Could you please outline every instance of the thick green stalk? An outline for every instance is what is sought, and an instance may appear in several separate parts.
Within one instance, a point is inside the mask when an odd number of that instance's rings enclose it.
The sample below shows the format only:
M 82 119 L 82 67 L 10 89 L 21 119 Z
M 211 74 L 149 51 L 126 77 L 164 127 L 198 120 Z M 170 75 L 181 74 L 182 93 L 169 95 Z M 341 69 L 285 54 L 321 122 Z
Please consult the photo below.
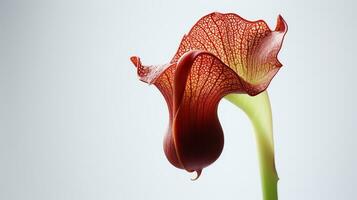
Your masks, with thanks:
M 253 97 L 245 94 L 231 94 L 226 96 L 225 98 L 235 105 L 243 110 L 248 116 L 251 121 L 254 128 L 257 146 L 259 161 L 262 186 L 263 200 L 277 200 L 278 198 L 277 187 L 278 177 L 275 166 L 273 137 L 272 120 L 271 108 L 269 99 L 267 91 Z

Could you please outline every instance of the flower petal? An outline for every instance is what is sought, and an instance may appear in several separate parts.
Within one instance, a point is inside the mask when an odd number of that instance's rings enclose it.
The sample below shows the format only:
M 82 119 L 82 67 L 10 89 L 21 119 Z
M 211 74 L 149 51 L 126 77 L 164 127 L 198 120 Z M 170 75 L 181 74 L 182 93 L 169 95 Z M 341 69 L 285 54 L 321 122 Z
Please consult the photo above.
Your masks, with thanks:
M 254 21 L 248 21 L 235 14 L 230 13 L 224 14 L 215 12 L 205 16 L 198 21 L 192 28 L 188 34 L 184 36 L 178 50 L 170 63 L 175 63 L 185 53 L 191 50 L 204 50 L 210 52 L 219 58 L 224 63 L 235 71 L 241 78 L 247 82 L 250 95 L 256 95 L 267 87 L 271 80 L 282 65 L 277 59 L 277 55 L 281 47 L 282 42 L 287 30 L 287 24 L 279 14 L 277 21 L 277 25 L 275 31 L 271 31 L 266 23 L 262 20 Z
M 172 136 L 173 144 L 176 150 L 176 155 L 167 155 L 169 159 L 175 156 L 179 159 L 180 166 L 188 171 L 197 171 L 199 175 L 201 170 L 215 161 L 221 153 L 224 141 L 222 129 L 217 116 L 217 109 L 219 101 L 227 94 L 234 92 L 244 92 L 244 88 L 240 81 L 240 79 L 235 72 L 214 55 L 208 52 L 200 51 L 190 51 L 181 57 L 176 66 L 176 72 L 174 77 L 173 110 L 174 115 L 172 127 Z

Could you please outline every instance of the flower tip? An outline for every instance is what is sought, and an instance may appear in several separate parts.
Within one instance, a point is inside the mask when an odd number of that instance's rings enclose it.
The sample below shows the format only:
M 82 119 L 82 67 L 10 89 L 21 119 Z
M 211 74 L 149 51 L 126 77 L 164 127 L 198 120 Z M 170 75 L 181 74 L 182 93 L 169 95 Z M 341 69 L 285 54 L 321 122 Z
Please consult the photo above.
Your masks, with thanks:
M 192 181 L 196 181 L 200 176 L 202 172 L 202 169 L 197 170 L 195 171 L 196 173 L 196 177 L 195 178 L 191 178 Z
M 279 13 L 277 20 L 277 24 L 275 30 L 275 31 L 280 32 L 286 32 L 287 30 L 287 26 L 288 28 L 287 24 L 281 15 Z
M 149 71 L 147 68 L 148 67 L 143 66 L 139 57 L 137 56 L 134 56 L 130 57 L 131 62 L 133 63 L 137 70 L 137 74 L 140 78 L 140 80 L 146 82 L 150 82 L 148 81 L 146 76 L 148 75 Z
M 137 68 L 141 66 L 141 62 L 139 57 L 135 56 L 131 56 L 133 57 L 130 57 L 131 62 L 133 63 L 136 68 L 137 66 Z

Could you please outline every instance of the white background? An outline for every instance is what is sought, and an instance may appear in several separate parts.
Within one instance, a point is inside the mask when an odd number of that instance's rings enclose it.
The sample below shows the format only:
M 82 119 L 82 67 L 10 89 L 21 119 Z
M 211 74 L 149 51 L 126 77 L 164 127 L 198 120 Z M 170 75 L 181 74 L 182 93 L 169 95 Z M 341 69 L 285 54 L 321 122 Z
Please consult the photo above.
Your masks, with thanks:
M 225 199 L 261 199 L 260 183 L 254 139 L 249 121 L 243 113 L 225 100 L 219 104 L 219 116 L 225 132 L 225 146 L 221 157 L 212 165 L 203 171 L 201 178 L 193 183 L 190 179 L 194 175 L 170 166 L 164 155 L 161 142 L 168 123 L 168 113 L 165 101 L 157 89 L 140 82 L 137 78 L 135 69 L 129 61 L 130 55 L 139 55 L 145 64 L 162 64 L 168 62 L 175 52 L 182 37 L 200 17 L 214 11 L 236 13 L 249 20 L 264 19 L 273 29 L 278 13 L 284 17 L 290 27 L 278 58 L 284 65 L 272 82 L 269 89 L 273 110 L 277 168 L 280 177 L 279 196 L 281 200 L 312 200 L 357 199 L 356 118 L 357 100 L 355 84 L 356 68 L 356 25 L 355 15 L 356 5 L 352 0 L 340 1 L 325 0 L 275 1 L 238 0 L 232 1 L 133 1 L 2 1 L 0 3 L 0 200 L 134 200 Z

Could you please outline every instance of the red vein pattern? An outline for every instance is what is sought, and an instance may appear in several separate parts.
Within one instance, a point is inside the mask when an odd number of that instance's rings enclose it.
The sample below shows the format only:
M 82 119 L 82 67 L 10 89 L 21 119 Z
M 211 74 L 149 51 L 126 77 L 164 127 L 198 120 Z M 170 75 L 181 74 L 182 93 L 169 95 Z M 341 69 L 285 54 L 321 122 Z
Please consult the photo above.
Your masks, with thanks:
M 196 171 L 199 177 L 203 168 L 211 164 L 218 158 L 222 151 L 224 142 L 223 132 L 217 114 L 218 103 L 224 96 L 230 93 L 246 93 L 250 95 L 256 95 L 265 90 L 274 76 L 282 65 L 277 59 L 277 55 L 281 47 L 283 39 L 287 31 L 287 25 L 281 16 L 278 17 L 276 29 L 272 32 L 264 21 L 248 21 L 235 14 L 212 13 L 201 18 L 183 38 L 177 51 L 170 63 L 158 66 L 143 66 L 138 56 L 131 57 L 131 61 L 137 67 L 138 75 L 142 81 L 156 86 L 164 96 L 168 106 L 170 119 L 167 133 L 164 140 L 164 152 L 170 163 L 177 167 L 191 172 Z

